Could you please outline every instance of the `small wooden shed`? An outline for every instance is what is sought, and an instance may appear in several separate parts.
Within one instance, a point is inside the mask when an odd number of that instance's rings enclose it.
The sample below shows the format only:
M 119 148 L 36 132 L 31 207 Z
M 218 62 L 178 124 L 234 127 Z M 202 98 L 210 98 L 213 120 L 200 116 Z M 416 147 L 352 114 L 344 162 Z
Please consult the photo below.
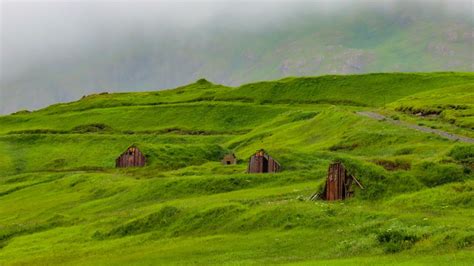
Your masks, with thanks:
M 146 158 L 142 152 L 134 145 L 132 145 L 116 159 L 116 167 L 118 168 L 135 167 L 141 167 L 145 166 L 146 162 Z
M 263 149 L 259 149 L 249 160 L 247 172 L 248 173 L 271 173 L 278 172 L 281 170 L 281 166 L 277 161 L 267 154 L 266 153 Z
M 237 164 L 237 159 L 235 155 L 233 154 L 235 153 L 230 153 L 232 154 L 228 154 L 224 156 L 221 162 L 223 163 L 221 164 L 228 165 L 232 165 Z
M 328 174 L 324 190 L 320 198 L 330 201 L 337 200 L 343 200 L 350 197 L 354 196 L 354 191 L 352 187 L 353 183 L 354 183 L 362 189 L 364 188 L 359 181 L 351 174 L 348 173 L 344 166 L 341 162 L 336 162 L 329 165 Z

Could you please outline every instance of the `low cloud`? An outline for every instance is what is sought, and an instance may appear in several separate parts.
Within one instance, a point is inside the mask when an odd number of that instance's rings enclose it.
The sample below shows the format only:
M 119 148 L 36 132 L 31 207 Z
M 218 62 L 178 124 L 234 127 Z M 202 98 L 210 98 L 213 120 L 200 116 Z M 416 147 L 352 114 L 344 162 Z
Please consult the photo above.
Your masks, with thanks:
M 170 0 L 152 1 L 107 1 L 79 0 L 61 1 L 9 1 L 1 0 L 0 85 L 0 97 L 7 94 L 1 92 L 10 89 L 4 85 L 21 79 L 24 85 L 26 80 L 33 80 L 44 66 L 54 64 L 57 70 L 64 66 L 73 64 L 78 61 L 85 62 L 99 53 L 124 42 L 133 42 L 137 36 L 158 45 L 163 39 L 172 40 L 176 43 L 189 42 L 191 36 L 200 35 L 195 45 L 213 45 L 215 32 L 243 32 L 256 35 L 283 27 L 290 21 L 297 24 L 300 19 L 310 16 L 330 18 L 336 16 L 350 17 L 362 10 L 374 9 L 380 12 L 394 13 L 403 8 L 416 9 L 422 16 L 426 6 L 435 7 L 441 12 L 463 17 L 472 22 L 473 15 L 472 0 L 434 0 L 402 1 L 358 0 L 264 1 L 235 1 L 231 0 L 215 1 L 174 1 Z

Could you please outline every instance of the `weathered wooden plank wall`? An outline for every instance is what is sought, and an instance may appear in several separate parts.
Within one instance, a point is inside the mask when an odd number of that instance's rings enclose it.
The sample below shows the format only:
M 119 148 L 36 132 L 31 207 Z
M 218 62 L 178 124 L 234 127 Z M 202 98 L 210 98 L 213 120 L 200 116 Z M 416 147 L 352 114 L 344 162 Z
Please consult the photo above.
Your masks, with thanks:
M 326 183 L 326 193 L 325 198 L 330 201 L 334 200 L 345 199 L 345 189 L 346 175 L 346 171 L 344 167 L 341 162 L 337 162 L 330 165 L 328 171 L 328 175 Z
M 136 147 L 132 146 L 133 147 L 130 147 L 116 159 L 116 168 L 135 167 L 140 167 L 145 166 L 146 162 L 146 158 L 140 150 Z
M 336 162 L 329 165 L 328 174 L 325 187 L 323 194 L 324 199 L 329 201 L 336 200 L 341 200 L 354 196 L 354 191 L 352 188 L 354 183 L 362 189 L 365 189 L 360 182 L 353 175 L 348 173 L 344 166 L 341 162 Z
M 266 154 L 263 150 L 259 150 L 258 152 L 249 159 L 249 162 L 247 170 L 248 173 L 272 173 L 279 172 L 281 169 L 281 165 L 274 159 L 270 156 Z

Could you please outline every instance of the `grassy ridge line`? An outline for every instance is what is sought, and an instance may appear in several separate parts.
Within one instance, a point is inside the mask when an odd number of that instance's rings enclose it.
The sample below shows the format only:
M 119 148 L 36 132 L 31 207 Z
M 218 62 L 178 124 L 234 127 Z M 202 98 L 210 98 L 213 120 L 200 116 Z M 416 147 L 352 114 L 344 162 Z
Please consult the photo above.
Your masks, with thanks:
M 211 97 L 217 92 L 230 90 L 230 87 L 213 84 L 202 78 L 194 83 L 168 90 L 143 92 L 119 93 L 105 93 L 93 94 L 86 96 L 79 100 L 74 102 L 56 104 L 37 111 L 52 114 L 73 111 L 81 111 L 98 108 L 108 108 L 113 107 L 141 105 L 145 106 L 165 104 L 178 104 L 202 101 L 208 100 Z
M 474 137 L 474 83 L 468 83 L 466 84 L 443 88 L 414 94 L 398 100 L 387 105 L 387 109 L 380 110 L 385 114 L 394 118 L 412 122 L 421 125 L 425 125 L 434 129 L 439 129 L 467 136 Z
M 117 135 L 85 135 L 81 134 L 71 135 L 50 135 L 46 134 L 40 135 L 14 135 L 0 136 L 0 148 L 8 150 L 10 154 L 0 156 L 0 174 L 9 174 L 39 171 L 54 171 L 101 170 L 112 169 L 115 165 L 115 158 L 132 144 L 137 144 L 147 154 L 149 165 L 153 165 L 146 171 L 161 171 L 180 168 L 188 165 L 201 164 L 210 161 L 218 161 L 227 150 L 214 143 L 225 137 L 217 136 L 204 136 L 197 138 L 178 136 L 174 138 L 151 135 L 127 135 L 123 136 Z
M 69 112 L 51 115 L 38 113 L 0 117 L 1 128 L 0 134 L 14 131 L 43 129 L 44 130 L 73 130 L 77 127 L 96 124 L 100 124 L 112 129 L 124 132 L 149 131 L 156 131 L 175 128 L 185 131 L 200 130 L 212 132 L 227 132 L 247 130 L 260 123 L 264 120 L 272 119 L 272 117 L 287 110 L 285 107 L 262 106 L 236 103 L 214 103 L 181 104 L 177 105 L 120 107 L 101 109 L 92 109 L 79 112 Z
M 256 128 L 248 134 L 237 137 L 191 137 L 129 136 L 125 137 L 113 135 L 35 135 L 15 136 L 11 135 L 1 138 L 0 145 L 17 145 L 5 158 L 6 164 L 2 165 L 2 171 L 8 173 L 28 172 L 41 170 L 46 171 L 54 169 L 73 170 L 105 170 L 113 167 L 115 157 L 132 143 L 139 143 L 149 156 L 149 166 L 142 171 L 137 169 L 133 175 L 150 176 L 151 172 L 157 171 L 161 175 L 167 175 L 161 172 L 205 163 L 211 161 L 217 162 L 225 151 L 219 145 L 232 149 L 244 161 L 257 149 L 263 146 L 283 164 L 286 171 L 309 170 L 324 165 L 337 158 L 353 162 L 356 169 L 363 163 L 378 164 L 393 171 L 408 170 L 407 176 L 381 172 L 382 167 L 376 170 L 369 167 L 359 172 L 359 176 L 372 176 L 377 185 L 372 192 L 367 191 L 368 198 L 375 198 L 393 193 L 399 193 L 406 189 L 418 189 L 424 186 L 420 182 L 427 184 L 432 181 L 420 175 L 422 171 L 442 171 L 451 175 L 435 182 L 446 182 L 465 179 L 462 173 L 463 169 L 448 154 L 452 149 L 452 143 L 421 133 L 414 134 L 411 130 L 364 119 L 349 111 L 339 107 L 333 107 L 323 111 L 308 113 L 288 112 Z M 377 181 L 381 176 L 393 185 L 393 190 L 387 191 L 384 186 Z M 188 171 L 184 171 L 185 175 L 200 175 L 200 171 L 206 171 L 205 168 Z M 396 179 L 405 179 L 405 186 L 396 185 Z M 424 164 L 419 160 L 418 156 L 426 158 Z M 177 144 L 157 144 L 164 141 Z M 363 182 L 373 182 L 369 177 L 367 181 L 362 178 Z M 438 167 L 437 162 L 443 160 L 443 164 Z M 50 145 L 54 141 L 62 145 Z M 190 144 L 179 144 L 182 140 Z M 386 149 L 380 149 L 380 145 L 385 145 Z M 197 144 L 205 139 L 207 143 Z M 432 173 L 436 177 L 441 175 Z
M 415 125 L 410 123 L 404 122 L 390 118 L 374 112 L 358 112 L 357 114 L 377 120 L 382 121 L 386 121 L 395 125 L 402 126 L 423 132 L 435 134 L 447 139 L 460 142 L 469 143 L 474 143 L 474 139 L 468 137 L 452 134 L 445 131 L 434 129 L 427 127 L 419 125 Z
M 83 111 L 89 109 L 141 105 L 155 105 L 177 103 L 207 101 L 239 101 L 261 103 L 324 103 L 370 106 L 381 106 L 414 93 L 438 88 L 474 82 L 474 73 L 445 72 L 438 73 L 384 73 L 349 75 L 330 75 L 314 77 L 291 77 L 280 80 L 252 83 L 233 88 L 214 84 L 202 79 L 195 83 L 169 90 L 159 91 L 127 93 L 93 94 L 75 102 L 55 105 L 36 111 L 50 114 L 74 111 Z
M 343 105 L 381 106 L 414 93 L 444 87 L 467 83 L 474 81 L 474 73 L 381 73 L 379 74 L 345 75 L 331 75 L 316 77 L 291 77 L 276 81 L 269 81 L 254 83 L 243 85 L 228 92 L 222 93 L 218 93 L 215 98 L 217 100 L 246 100 L 259 103 L 329 103 Z

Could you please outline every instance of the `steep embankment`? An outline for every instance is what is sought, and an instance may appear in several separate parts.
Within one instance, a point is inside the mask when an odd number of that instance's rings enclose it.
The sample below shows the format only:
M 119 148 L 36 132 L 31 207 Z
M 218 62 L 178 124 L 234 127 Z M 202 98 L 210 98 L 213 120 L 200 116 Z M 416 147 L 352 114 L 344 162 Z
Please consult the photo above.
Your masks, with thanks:
M 35 112 L 0 117 L 0 242 L 0 262 L 36 264 L 147 264 L 152 263 L 183 264 L 354 263 L 369 264 L 395 262 L 441 264 L 455 262 L 462 264 L 472 261 L 474 228 L 469 224 L 473 217 L 473 175 L 474 145 L 455 142 L 439 136 L 360 116 L 355 112 L 364 111 L 388 112 L 402 120 L 425 119 L 401 111 L 396 106 L 443 101 L 443 106 L 462 103 L 439 96 L 445 91 L 463 103 L 461 120 L 470 121 L 472 112 L 471 91 L 449 90 L 474 83 L 474 75 L 467 73 L 427 73 L 423 74 L 381 74 L 295 78 L 251 84 L 233 88 L 212 84 L 204 80 L 174 90 L 155 92 L 90 95 L 76 102 L 55 105 Z M 339 159 L 364 184 L 365 190 L 356 190 L 356 198 L 343 202 L 313 202 L 306 199 L 324 183 L 328 164 Z M 275 174 L 245 174 L 247 158 L 258 148 L 264 148 L 283 165 L 283 172 Z M 148 165 L 142 169 L 114 169 L 115 158 L 131 144 L 135 144 L 147 155 Z M 433 116 L 431 122 L 444 129 L 459 133 L 466 129 Z M 239 164 L 225 167 L 218 161 L 230 150 L 238 156 Z

